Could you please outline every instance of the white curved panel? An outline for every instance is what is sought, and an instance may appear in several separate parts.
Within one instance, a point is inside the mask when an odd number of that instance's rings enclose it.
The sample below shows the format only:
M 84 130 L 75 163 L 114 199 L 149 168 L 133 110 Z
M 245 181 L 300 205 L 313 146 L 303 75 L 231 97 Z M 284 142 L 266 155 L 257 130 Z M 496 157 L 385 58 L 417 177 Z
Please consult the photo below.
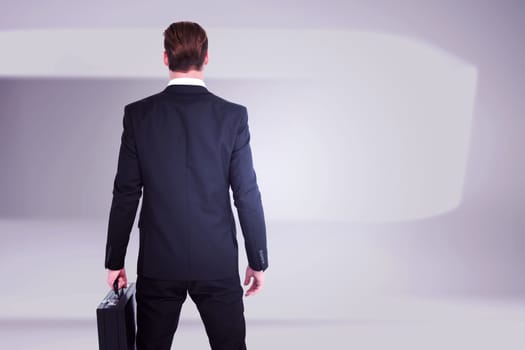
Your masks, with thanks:
M 206 79 L 239 79 L 243 81 L 261 79 L 272 84 L 261 84 L 260 88 L 235 91 L 236 100 L 248 106 L 253 134 L 253 148 L 267 216 L 274 219 L 365 221 L 408 220 L 436 215 L 458 206 L 461 200 L 466 165 L 477 76 L 474 66 L 440 50 L 415 40 L 377 33 L 321 30 L 235 29 L 210 28 L 210 63 L 206 71 Z M 0 76 L 115 78 L 120 77 L 167 77 L 167 69 L 162 63 L 162 29 L 129 29 L 42 30 L 0 32 L 0 44 L 3 48 Z

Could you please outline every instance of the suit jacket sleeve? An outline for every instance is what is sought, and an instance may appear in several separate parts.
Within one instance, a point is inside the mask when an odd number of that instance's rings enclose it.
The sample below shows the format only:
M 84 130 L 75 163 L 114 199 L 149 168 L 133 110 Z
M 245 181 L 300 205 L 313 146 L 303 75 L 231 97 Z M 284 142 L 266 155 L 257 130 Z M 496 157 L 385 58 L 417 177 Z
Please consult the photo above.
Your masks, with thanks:
M 124 267 L 125 257 L 130 235 L 136 214 L 139 200 L 142 194 L 142 181 L 135 142 L 133 127 L 130 119 L 127 105 L 124 109 L 123 125 L 117 170 L 113 186 L 113 195 L 109 218 L 105 258 L 105 268 L 116 270 L 120 269 Z
M 230 163 L 230 180 L 234 201 L 234 205 L 236 206 L 241 227 L 244 238 L 246 251 L 249 265 L 252 269 L 257 271 L 264 270 L 268 267 L 268 262 L 265 221 L 260 192 L 257 183 L 256 174 L 253 167 L 252 156 L 250 145 L 250 134 L 248 124 L 248 116 L 246 107 L 243 106 L 241 118 L 237 131 L 236 139 Z

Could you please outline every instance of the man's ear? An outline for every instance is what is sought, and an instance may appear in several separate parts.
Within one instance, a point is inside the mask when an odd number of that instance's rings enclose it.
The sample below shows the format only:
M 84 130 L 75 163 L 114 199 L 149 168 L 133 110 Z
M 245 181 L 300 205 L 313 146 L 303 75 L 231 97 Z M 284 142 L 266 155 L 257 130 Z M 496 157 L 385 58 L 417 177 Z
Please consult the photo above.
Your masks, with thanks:
M 208 65 L 208 51 L 207 51 L 204 61 L 205 66 L 207 63 Z
M 167 53 L 166 51 L 163 51 L 163 60 L 165 65 L 168 66 L 169 66 L 169 63 Z

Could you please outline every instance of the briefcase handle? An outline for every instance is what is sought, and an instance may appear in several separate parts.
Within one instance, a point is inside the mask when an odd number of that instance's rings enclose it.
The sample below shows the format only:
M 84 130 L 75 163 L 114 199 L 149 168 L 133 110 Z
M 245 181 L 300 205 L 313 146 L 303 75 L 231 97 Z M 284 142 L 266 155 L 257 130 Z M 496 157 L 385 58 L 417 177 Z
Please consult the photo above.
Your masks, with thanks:
M 119 294 L 118 283 L 119 278 L 118 277 L 114 280 L 113 285 L 113 290 L 116 296 L 120 299 L 120 298 L 123 294 L 123 292 L 124 288 L 121 288 Z

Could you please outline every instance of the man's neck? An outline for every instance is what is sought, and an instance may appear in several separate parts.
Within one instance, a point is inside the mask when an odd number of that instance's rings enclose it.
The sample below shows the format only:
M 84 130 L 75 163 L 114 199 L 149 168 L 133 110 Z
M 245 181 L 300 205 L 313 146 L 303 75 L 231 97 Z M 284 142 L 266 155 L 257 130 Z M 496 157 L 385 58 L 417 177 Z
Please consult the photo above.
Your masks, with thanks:
M 190 70 L 186 72 L 175 72 L 170 70 L 169 73 L 169 79 L 182 78 L 197 78 L 203 80 L 204 76 L 203 75 L 203 71 L 201 70 Z

